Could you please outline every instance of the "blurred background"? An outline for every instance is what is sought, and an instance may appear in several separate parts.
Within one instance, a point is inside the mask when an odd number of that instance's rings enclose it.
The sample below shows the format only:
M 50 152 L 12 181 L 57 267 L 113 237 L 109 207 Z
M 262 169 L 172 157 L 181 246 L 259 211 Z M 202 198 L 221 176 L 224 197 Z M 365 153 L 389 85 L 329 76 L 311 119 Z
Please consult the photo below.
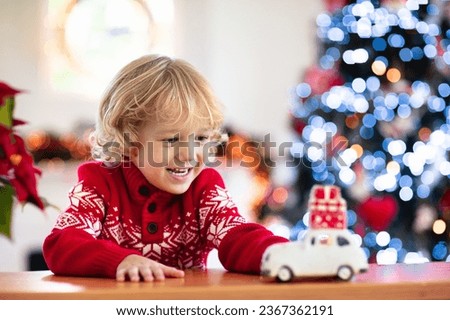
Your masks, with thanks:
M 449 123 L 450 8 L 447 0 L 330 1 L 277 0 L 0 0 L 0 81 L 25 91 L 16 96 L 15 117 L 28 123 L 16 129 L 24 139 L 42 174 L 38 182 L 39 194 L 53 204 L 43 213 L 31 205 L 15 206 L 10 238 L 0 235 L 0 271 L 34 270 L 44 268 L 40 252 L 43 239 L 49 233 L 58 213 L 68 205 L 67 193 L 76 181 L 76 167 L 90 156 L 87 138 L 94 124 L 99 99 L 111 78 L 128 61 L 148 53 L 160 53 L 186 59 L 205 75 L 225 107 L 225 125 L 232 143 L 252 145 L 260 161 L 254 166 L 246 167 L 239 165 L 249 155 L 239 150 L 221 155 L 230 165 L 219 168 L 232 195 L 246 218 L 266 225 L 276 233 L 295 241 L 308 226 L 308 193 L 314 184 L 334 184 L 341 187 L 348 206 L 348 227 L 358 237 L 372 263 L 412 263 L 449 260 L 450 220 L 448 182 L 450 167 L 448 155 L 450 146 Z M 275 147 L 267 151 L 262 141 L 270 141 Z M 218 266 L 216 259 L 212 256 L 210 266 Z

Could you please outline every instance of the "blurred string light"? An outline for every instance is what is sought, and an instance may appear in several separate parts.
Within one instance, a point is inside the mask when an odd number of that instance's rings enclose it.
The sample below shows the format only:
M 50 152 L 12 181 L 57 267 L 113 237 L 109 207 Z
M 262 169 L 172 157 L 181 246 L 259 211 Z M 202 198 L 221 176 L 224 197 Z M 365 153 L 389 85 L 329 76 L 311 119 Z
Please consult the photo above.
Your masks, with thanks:
M 412 201 L 429 201 L 435 187 L 450 178 L 450 162 L 448 156 L 450 148 L 450 86 L 448 82 L 450 71 L 450 32 L 441 29 L 435 17 L 444 16 L 440 6 L 425 0 L 406 0 L 403 8 L 376 7 L 377 1 L 359 0 L 333 13 L 321 13 L 316 20 L 318 38 L 326 45 L 319 60 L 320 68 L 331 73 L 328 80 L 324 77 L 308 79 L 296 86 L 292 115 L 306 124 L 291 150 L 291 156 L 305 160 L 314 181 L 325 184 L 339 184 L 345 188 L 354 185 L 361 169 L 369 193 L 385 192 L 392 193 L 404 203 Z M 366 232 L 361 241 L 368 256 L 375 250 L 377 262 L 383 264 L 400 262 L 409 263 L 425 262 L 432 258 L 436 260 L 450 260 L 447 244 L 440 242 L 433 244 L 429 257 L 420 252 L 408 251 L 403 242 L 386 231 Z M 431 231 L 437 238 L 449 234 L 448 221 L 437 218 L 432 225 Z M 358 217 L 350 207 L 347 214 L 349 228 L 358 228 Z M 308 228 L 308 212 L 294 229 L 297 236 Z M 431 19 L 422 21 L 417 10 L 424 5 Z M 332 74 L 337 71 L 344 77 L 343 84 L 334 84 Z M 330 84 L 326 90 L 317 90 L 317 82 Z M 334 148 L 338 141 L 346 141 L 338 148 Z
M 414 264 L 428 262 L 431 260 L 422 253 L 423 252 L 408 251 L 404 248 L 403 241 L 398 238 L 391 238 L 391 235 L 387 231 L 382 231 L 378 233 L 372 232 L 367 233 L 364 238 L 360 238 L 361 244 L 365 252 L 369 255 L 369 252 L 376 249 L 377 250 L 376 259 L 377 264 L 388 264 L 403 263 Z M 431 255 L 433 259 L 442 261 L 448 259 L 449 253 L 447 245 L 444 241 L 440 241 L 432 248 Z

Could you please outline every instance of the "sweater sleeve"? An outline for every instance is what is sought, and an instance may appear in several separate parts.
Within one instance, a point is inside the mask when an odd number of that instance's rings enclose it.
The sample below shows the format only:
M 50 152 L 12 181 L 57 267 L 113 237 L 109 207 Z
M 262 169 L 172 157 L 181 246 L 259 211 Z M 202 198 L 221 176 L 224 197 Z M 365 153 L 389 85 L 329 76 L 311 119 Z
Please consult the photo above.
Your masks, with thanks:
M 45 239 L 43 245 L 43 254 L 48 267 L 53 273 L 61 275 L 95 276 L 115 278 L 117 265 L 127 256 L 134 253 L 140 254 L 136 251 L 124 248 L 109 240 L 99 239 L 105 212 L 105 195 L 98 190 L 103 190 L 101 180 L 94 167 L 79 167 L 79 183 L 73 187 L 69 194 L 70 205 L 65 212 L 60 214 L 52 231 Z M 96 179 L 98 188 L 93 187 L 92 179 Z
M 270 231 L 261 225 L 256 223 L 249 223 L 239 214 L 238 210 L 225 186 L 222 178 L 217 171 L 209 169 L 201 179 L 206 181 L 203 185 L 203 196 L 200 202 L 200 209 L 202 228 L 206 233 L 206 237 L 209 247 L 218 248 L 219 258 L 223 266 L 230 271 L 245 273 L 259 273 L 262 256 L 266 248 L 272 244 L 289 241 L 285 238 L 276 236 Z
M 256 274 L 260 273 L 260 267 L 263 253 L 269 246 L 277 243 L 288 242 L 289 240 L 283 237 L 275 236 L 272 232 L 261 225 L 256 223 L 246 223 L 235 227 L 230 230 L 223 239 L 218 250 L 220 260 L 222 264 L 227 270 L 235 272 Z
M 203 174 L 199 177 L 197 186 L 199 189 L 195 190 L 196 195 L 201 195 L 199 203 L 199 218 L 202 237 L 205 241 L 207 248 L 218 248 L 224 236 L 233 228 L 246 222 L 246 220 L 239 214 L 238 209 L 225 186 L 222 178 L 218 172 L 212 169 L 205 169 Z

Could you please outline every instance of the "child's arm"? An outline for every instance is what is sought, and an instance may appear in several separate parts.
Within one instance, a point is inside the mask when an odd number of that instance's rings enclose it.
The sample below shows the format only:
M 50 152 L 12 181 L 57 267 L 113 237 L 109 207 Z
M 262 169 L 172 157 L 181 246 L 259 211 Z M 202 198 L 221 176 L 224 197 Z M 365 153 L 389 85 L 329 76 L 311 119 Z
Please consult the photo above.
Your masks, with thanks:
M 272 235 L 274 234 L 261 225 L 254 223 L 247 223 L 235 227 L 228 232 L 221 242 L 218 252 L 220 261 L 227 270 L 237 272 L 259 274 L 262 257 L 265 250 L 271 245 L 276 243 L 287 242 L 290 240 L 279 236 Z
M 123 248 L 107 240 L 94 239 L 84 231 L 76 230 L 66 230 L 63 232 L 54 231 L 44 242 L 44 252 L 47 263 L 52 271 L 56 274 L 66 275 L 89 276 L 97 276 L 115 278 L 119 281 L 123 281 L 128 280 L 137 282 L 141 280 L 145 281 L 162 280 L 166 277 L 184 277 L 184 272 L 175 268 L 169 267 L 142 256 L 136 251 Z
M 73 187 L 69 194 L 70 205 L 65 212 L 61 213 L 53 229 L 44 241 L 43 252 L 48 268 L 56 274 L 86 276 L 97 276 L 115 278 L 117 266 L 128 256 L 132 254 L 140 254 L 135 250 L 122 247 L 112 241 L 99 238 L 101 231 L 108 227 L 104 225 L 105 208 L 108 204 L 110 196 L 108 191 L 111 187 L 105 179 L 98 166 L 89 163 L 81 166 L 78 170 L 79 183 Z
M 70 228 L 66 228 L 61 230 L 55 229 L 52 232 L 45 240 L 43 246 L 43 252 L 47 265 L 52 272 L 58 275 L 91 276 L 95 276 L 112 278 L 116 278 L 116 269 L 120 262 L 128 256 L 132 254 L 139 254 L 137 251 L 121 247 L 109 240 L 97 239 L 82 229 Z
M 227 191 L 222 178 L 217 171 L 207 168 L 199 178 L 199 183 L 203 189 L 199 192 L 203 195 L 200 204 L 200 211 L 206 213 L 201 220 L 203 230 L 205 238 L 209 241 L 208 246 L 218 248 L 219 258 L 222 264 L 227 270 L 237 272 L 258 274 L 260 271 L 260 267 L 262 256 L 267 247 L 273 244 L 283 242 L 287 242 L 290 240 L 275 235 L 260 224 L 254 223 L 247 223 L 243 217 L 239 214 L 238 209 L 233 202 Z

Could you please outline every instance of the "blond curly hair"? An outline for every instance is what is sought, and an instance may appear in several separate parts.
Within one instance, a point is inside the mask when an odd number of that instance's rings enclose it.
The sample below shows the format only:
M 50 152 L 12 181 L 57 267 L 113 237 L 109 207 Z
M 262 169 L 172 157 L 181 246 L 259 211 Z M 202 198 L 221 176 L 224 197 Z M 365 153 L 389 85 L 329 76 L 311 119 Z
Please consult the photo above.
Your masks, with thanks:
M 216 98 L 205 78 L 189 63 L 181 59 L 176 59 L 160 55 L 146 55 L 131 62 L 120 70 L 107 89 L 100 104 L 96 128 L 92 136 L 92 155 L 94 159 L 116 163 L 121 161 L 129 155 L 129 151 L 138 140 L 139 134 L 144 127 L 153 123 L 170 126 L 181 123 L 190 128 L 207 128 L 214 131 L 214 139 L 221 140 L 224 136 L 220 131 L 223 120 L 222 107 Z

